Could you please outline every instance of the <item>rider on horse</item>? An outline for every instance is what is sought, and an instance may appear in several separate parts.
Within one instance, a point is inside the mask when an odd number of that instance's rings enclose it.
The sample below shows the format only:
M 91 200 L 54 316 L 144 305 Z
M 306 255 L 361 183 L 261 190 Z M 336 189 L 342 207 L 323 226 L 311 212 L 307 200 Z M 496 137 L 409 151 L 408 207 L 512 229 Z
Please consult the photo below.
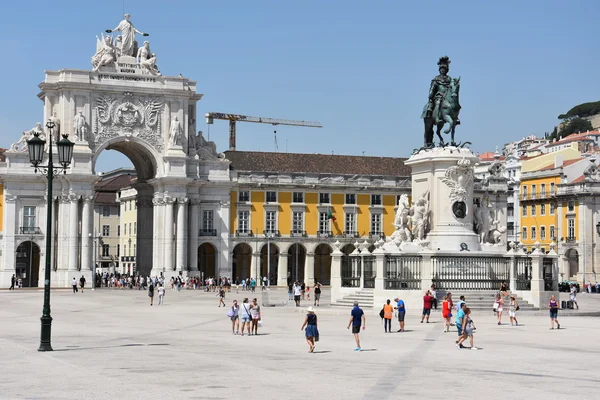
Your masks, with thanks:
M 449 65 L 451 62 L 449 57 L 445 56 L 440 58 L 438 62 L 439 70 L 439 75 L 432 79 L 430 87 L 428 103 L 421 117 L 424 118 L 433 118 L 434 125 L 444 121 L 441 119 L 441 104 L 446 96 L 447 92 L 450 90 L 451 78 L 447 75 L 449 71 Z M 459 121 L 455 122 L 458 126 Z

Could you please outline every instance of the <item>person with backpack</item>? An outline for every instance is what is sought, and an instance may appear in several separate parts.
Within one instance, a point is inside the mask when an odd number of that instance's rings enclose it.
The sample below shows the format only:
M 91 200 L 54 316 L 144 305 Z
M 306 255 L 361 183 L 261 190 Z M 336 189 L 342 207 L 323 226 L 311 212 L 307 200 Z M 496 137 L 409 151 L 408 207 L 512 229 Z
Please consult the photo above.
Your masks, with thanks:
M 380 317 L 381 317 L 384 323 L 384 327 L 385 333 L 392 333 L 391 322 L 393 315 L 393 307 L 390 303 L 392 302 L 388 299 L 386 303 L 383 307 L 380 313 Z

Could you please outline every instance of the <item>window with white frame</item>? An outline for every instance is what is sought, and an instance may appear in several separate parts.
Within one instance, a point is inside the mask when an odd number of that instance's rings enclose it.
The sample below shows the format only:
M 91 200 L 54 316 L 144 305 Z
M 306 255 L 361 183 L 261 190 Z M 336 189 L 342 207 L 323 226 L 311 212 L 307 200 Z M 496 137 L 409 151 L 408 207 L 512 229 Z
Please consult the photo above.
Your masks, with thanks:
M 103 217 L 109 217 L 110 215 L 110 207 L 108 206 L 103 206 L 102 209 L 102 213 Z
M 355 234 L 356 232 L 356 214 L 354 213 L 346 213 L 345 218 L 345 233 L 348 234 Z
M 541 196 L 544 197 L 546 196 L 546 184 L 541 184 Z
M 249 224 L 250 220 L 249 219 L 250 215 L 249 211 L 239 211 L 238 214 L 238 232 L 241 233 L 249 233 Z
M 350 205 L 355 205 L 356 203 L 356 194 L 352 193 L 347 193 L 345 196 L 345 204 Z
M 575 204 L 576 203 L 572 200 L 571 200 L 569 201 L 568 202 L 568 212 L 574 212 Z
M 117 257 L 121 256 L 120 255 L 120 244 L 117 244 Z
M 214 211 L 212 210 L 203 210 L 202 215 L 202 227 L 203 231 L 208 232 L 213 230 L 214 228 Z
M 532 185 L 532 189 L 531 192 L 532 198 L 535 198 L 536 196 L 536 185 Z
M 250 200 L 250 192 L 248 191 L 240 191 L 238 194 L 238 201 L 241 202 L 249 202 Z
M 111 236 L 110 235 L 110 225 L 103 225 L 102 228 L 102 236 L 107 237 Z
M 133 247 L 133 255 L 136 256 L 136 244 L 134 244 Z
M 132 224 L 130 221 L 129 225 L 128 230 L 129 228 L 129 235 L 131 235 L 133 231 L 132 230 Z
M 554 215 L 555 213 L 555 205 L 554 203 L 550 203 L 550 215 Z
M 544 216 L 545 214 L 546 216 L 546 205 L 544 204 L 540 204 L 540 215 Z
M 527 239 L 527 227 L 522 227 L 522 239 Z
M 120 224 L 118 225 L 117 226 L 117 236 L 119 237 L 121 234 Z
M 330 194 L 328 193 L 319 193 L 319 203 L 322 204 L 330 204 Z
M 324 234 L 328 233 L 330 230 L 330 220 L 327 212 L 320 212 L 319 215 L 319 233 Z
M 124 256 L 127 256 L 127 245 L 124 245 L 124 249 L 123 252 Z
M 127 225 L 128 224 L 124 223 L 123 228 L 123 235 L 127 235 Z
M 380 235 L 381 233 L 381 214 L 371 214 L 371 234 L 374 235 Z
M 575 239 L 575 221 L 573 218 L 569 218 L 568 221 L 568 227 L 567 225 L 568 231 L 567 230 L 568 235 L 568 238 L 571 239 Z
M 23 209 L 23 221 L 24 233 L 29 233 L 34 231 L 36 226 L 36 207 L 34 206 L 24 206 Z
M 537 230 L 535 226 L 531 227 L 531 238 L 532 240 L 536 240 L 537 238 Z
M 527 193 L 528 191 L 527 186 L 523 186 L 522 189 L 522 198 L 525 199 L 527 198 Z
M 550 238 L 553 240 L 557 239 L 556 238 L 555 232 L 555 228 L 554 226 L 550 226 L 549 228 L 550 234 Z
M 550 193 L 551 195 L 555 194 L 555 183 L 553 182 L 551 183 L 550 184 Z
M 269 211 L 265 212 L 265 231 L 268 233 L 275 233 L 277 229 L 277 212 L 275 211 Z
M 545 226 L 541 226 L 540 229 L 540 240 L 545 240 L 546 238 L 546 228 Z
M 534 204 L 532 205 L 531 206 L 531 216 L 535 216 L 536 214 L 536 205 Z
M 304 203 L 304 193 L 302 192 L 293 192 L 292 201 L 294 203 Z
M 266 194 L 266 202 L 269 203 L 276 203 L 277 201 L 277 192 L 273 191 L 267 191 Z
M 378 205 L 376 206 L 382 205 L 382 198 L 381 194 L 372 194 L 371 197 L 371 205 L 374 206 Z
M 524 206 L 522 206 L 522 216 L 527 216 L 527 208 L 524 204 Z
M 102 256 L 105 257 L 109 257 L 110 255 L 110 245 L 108 244 L 103 244 L 102 247 Z
M 304 212 L 298 212 L 296 211 L 292 213 L 292 233 L 295 234 L 299 234 L 303 233 L 304 227 L 303 229 Z
M 137 222 L 134 222 L 134 229 L 133 234 L 136 235 L 137 233 Z

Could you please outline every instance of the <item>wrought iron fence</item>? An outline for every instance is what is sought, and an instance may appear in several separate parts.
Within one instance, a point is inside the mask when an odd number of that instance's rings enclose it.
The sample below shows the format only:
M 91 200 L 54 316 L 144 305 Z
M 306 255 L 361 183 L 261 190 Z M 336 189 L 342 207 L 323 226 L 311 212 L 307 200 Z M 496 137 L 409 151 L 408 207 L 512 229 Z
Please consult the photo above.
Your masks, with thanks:
M 515 261 L 516 261 L 516 290 L 531 290 L 532 266 L 532 262 L 531 258 L 527 257 L 517 257 Z
M 375 256 L 364 256 L 360 258 L 362 258 L 363 278 L 363 288 L 374 288 L 375 286 L 376 271 L 375 264 Z
M 386 256 L 385 263 L 385 271 L 384 288 L 394 290 L 419 290 L 421 283 L 421 268 L 422 258 L 419 256 Z
M 360 257 L 356 256 L 350 256 L 346 255 L 342 256 L 341 265 L 341 275 L 342 287 L 360 287 L 361 279 L 361 262 Z
M 432 259 L 433 282 L 438 289 L 449 290 L 497 290 L 502 282 L 508 282 L 510 265 L 509 260 L 503 257 L 477 257 L 469 256 L 465 257 L 443 256 L 434 256 Z

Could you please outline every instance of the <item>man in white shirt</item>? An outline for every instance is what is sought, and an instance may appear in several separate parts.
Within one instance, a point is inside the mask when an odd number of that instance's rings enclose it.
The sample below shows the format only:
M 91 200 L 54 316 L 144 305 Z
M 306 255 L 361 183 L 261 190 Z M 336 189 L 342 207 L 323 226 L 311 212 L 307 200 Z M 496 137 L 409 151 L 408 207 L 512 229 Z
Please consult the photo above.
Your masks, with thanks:
M 73 277 L 72 284 L 73 293 L 76 293 L 78 290 L 77 285 L 77 281 L 75 277 Z
M 164 287 L 161 283 L 157 289 L 158 293 L 158 301 L 159 299 L 158 305 L 164 305 L 165 288 Z
M 294 292 L 294 298 L 296 305 L 296 307 L 299 307 L 300 305 L 301 291 L 301 286 L 299 282 L 295 282 L 293 290 Z

